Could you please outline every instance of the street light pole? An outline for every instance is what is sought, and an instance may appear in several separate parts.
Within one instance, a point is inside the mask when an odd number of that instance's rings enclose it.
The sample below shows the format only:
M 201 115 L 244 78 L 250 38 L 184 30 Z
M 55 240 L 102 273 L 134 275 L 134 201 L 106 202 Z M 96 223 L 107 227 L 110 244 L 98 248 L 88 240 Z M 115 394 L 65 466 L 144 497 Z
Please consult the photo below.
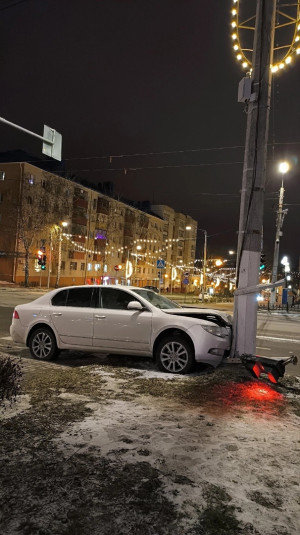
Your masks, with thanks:
M 255 354 L 256 346 L 257 314 L 257 302 L 251 288 L 258 286 L 262 236 L 266 163 L 272 73 L 271 68 L 273 57 L 276 5 L 276 0 L 257 0 L 256 21 L 254 36 L 251 82 L 252 93 L 247 106 L 247 123 L 240 210 L 237 263 L 237 290 L 235 294 L 233 330 L 233 339 L 231 355 L 237 358 L 243 354 Z
M 50 280 L 52 268 L 52 256 L 53 238 L 53 230 L 51 227 L 50 232 L 50 238 L 49 253 L 48 272 L 47 287 L 49 290 L 50 286 Z
M 68 223 L 63 221 L 59 227 L 59 232 L 58 251 L 58 257 L 57 272 L 57 276 L 56 281 L 55 288 L 58 288 L 59 284 L 61 269 L 61 264 L 62 240 L 62 228 L 67 226 L 69 224 Z
M 204 233 L 204 240 L 203 259 L 203 274 L 202 293 L 202 302 L 204 302 L 204 294 L 206 291 L 206 273 L 207 253 L 207 231 L 203 229 L 198 229 Z
M 281 176 L 282 180 L 279 195 L 279 204 L 277 213 L 276 228 L 276 234 L 274 248 L 273 264 L 272 271 L 272 275 L 271 282 L 274 283 L 277 281 L 278 272 L 279 250 L 280 237 L 282 236 L 282 229 L 284 218 L 288 210 L 283 210 L 284 189 L 283 184 L 284 174 L 288 172 L 289 166 L 287 162 L 281 162 L 279 165 L 279 171 L 281 172 Z M 270 296 L 270 305 L 274 307 L 276 300 L 276 289 L 272 288 Z

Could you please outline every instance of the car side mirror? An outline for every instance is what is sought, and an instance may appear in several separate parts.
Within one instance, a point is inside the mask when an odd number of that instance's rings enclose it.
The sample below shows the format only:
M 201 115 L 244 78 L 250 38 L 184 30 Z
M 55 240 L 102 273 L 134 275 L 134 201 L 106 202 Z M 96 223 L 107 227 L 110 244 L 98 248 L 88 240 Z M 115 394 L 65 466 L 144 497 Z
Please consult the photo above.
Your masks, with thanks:
M 144 310 L 144 308 L 140 302 L 136 301 L 132 301 L 128 303 L 127 308 L 129 310 L 140 310 L 140 311 Z

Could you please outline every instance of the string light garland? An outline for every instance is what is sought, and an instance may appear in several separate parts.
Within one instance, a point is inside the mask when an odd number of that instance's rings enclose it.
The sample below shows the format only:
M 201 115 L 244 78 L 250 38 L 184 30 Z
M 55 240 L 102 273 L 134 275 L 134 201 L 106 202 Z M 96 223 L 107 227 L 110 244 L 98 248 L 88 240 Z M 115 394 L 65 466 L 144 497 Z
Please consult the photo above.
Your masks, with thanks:
M 293 4 L 286 4 L 281 6 L 277 6 L 276 10 L 277 16 L 277 22 L 275 28 L 275 32 L 289 26 L 294 26 L 293 36 L 290 43 L 279 46 L 274 46 L 274 52 L 282 53 L 280 59 L 271 65 L 272 72 L 276 73 L 292 63 L 293 59 L 296 55 L 300 55 L 300 1 Z M 240 9 L 240 0 L 233 0 L 233 6 L 231 12 L 231 24 L 232 32 L 231 36 L 233 49 L 237 60 L 241 65 L 244 70 L 252 71 L 252 56 L 253 48 L 243 48 L 241 41 L 241 31 L 249 31 L 254 33 L 255 29 L 255 14 L 245 20 L 241 20 Z M 288 7 L 294 9 L 294 17 L 283 9 Z

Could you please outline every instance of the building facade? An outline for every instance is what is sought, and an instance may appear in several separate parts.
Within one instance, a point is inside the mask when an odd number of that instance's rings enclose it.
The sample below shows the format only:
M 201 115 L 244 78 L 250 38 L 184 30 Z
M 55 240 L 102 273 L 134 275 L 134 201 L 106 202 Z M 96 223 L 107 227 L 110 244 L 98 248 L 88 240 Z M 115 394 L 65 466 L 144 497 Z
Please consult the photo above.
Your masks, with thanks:
M 24 162 L 20 163 L 1 163 L 0 184 L 0 280 L 33 286 L 49 287 L 92 283 L 151 285 L 168 288 L 172 277 L 172 267 L 178 266 L 178 272 L 173 280 L 174 285 L 181 286 L 183 266 L 192 265 L 195 257 L 196 233 L 196 222 L 187 216 L 177 213 L 168 206 L 152 206 L 150 214 L 89 188 Z M 165 263 L 165 271 L 159 270 L 157 264 L 162 258 Z

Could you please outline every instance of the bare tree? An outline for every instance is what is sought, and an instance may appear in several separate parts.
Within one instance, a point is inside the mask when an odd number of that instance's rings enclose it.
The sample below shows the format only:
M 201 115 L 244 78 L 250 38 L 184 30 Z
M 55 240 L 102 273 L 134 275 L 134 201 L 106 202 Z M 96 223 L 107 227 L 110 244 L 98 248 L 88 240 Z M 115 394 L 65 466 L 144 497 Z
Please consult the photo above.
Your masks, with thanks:
M 63 180 L 59 177 L 43 171 L 42 177 L 34 177 L 28 173 L 24 173 L 20 193 L 20 199 L 15 199 L 12 203 L 12 216 L 17 215 L 17 230 L 18 242 L 24 253 L 24 281 L 25 287 L 29 287 L 29 262 L 33 247 L 37 239 L 42 237 L 44 232 L 48 239 L 48 237 L 52 226 L 60 222 L 61 218 L 69 216 L 70 208 L 70 200 L 71 194 L 66 194 L 67 187 Z

